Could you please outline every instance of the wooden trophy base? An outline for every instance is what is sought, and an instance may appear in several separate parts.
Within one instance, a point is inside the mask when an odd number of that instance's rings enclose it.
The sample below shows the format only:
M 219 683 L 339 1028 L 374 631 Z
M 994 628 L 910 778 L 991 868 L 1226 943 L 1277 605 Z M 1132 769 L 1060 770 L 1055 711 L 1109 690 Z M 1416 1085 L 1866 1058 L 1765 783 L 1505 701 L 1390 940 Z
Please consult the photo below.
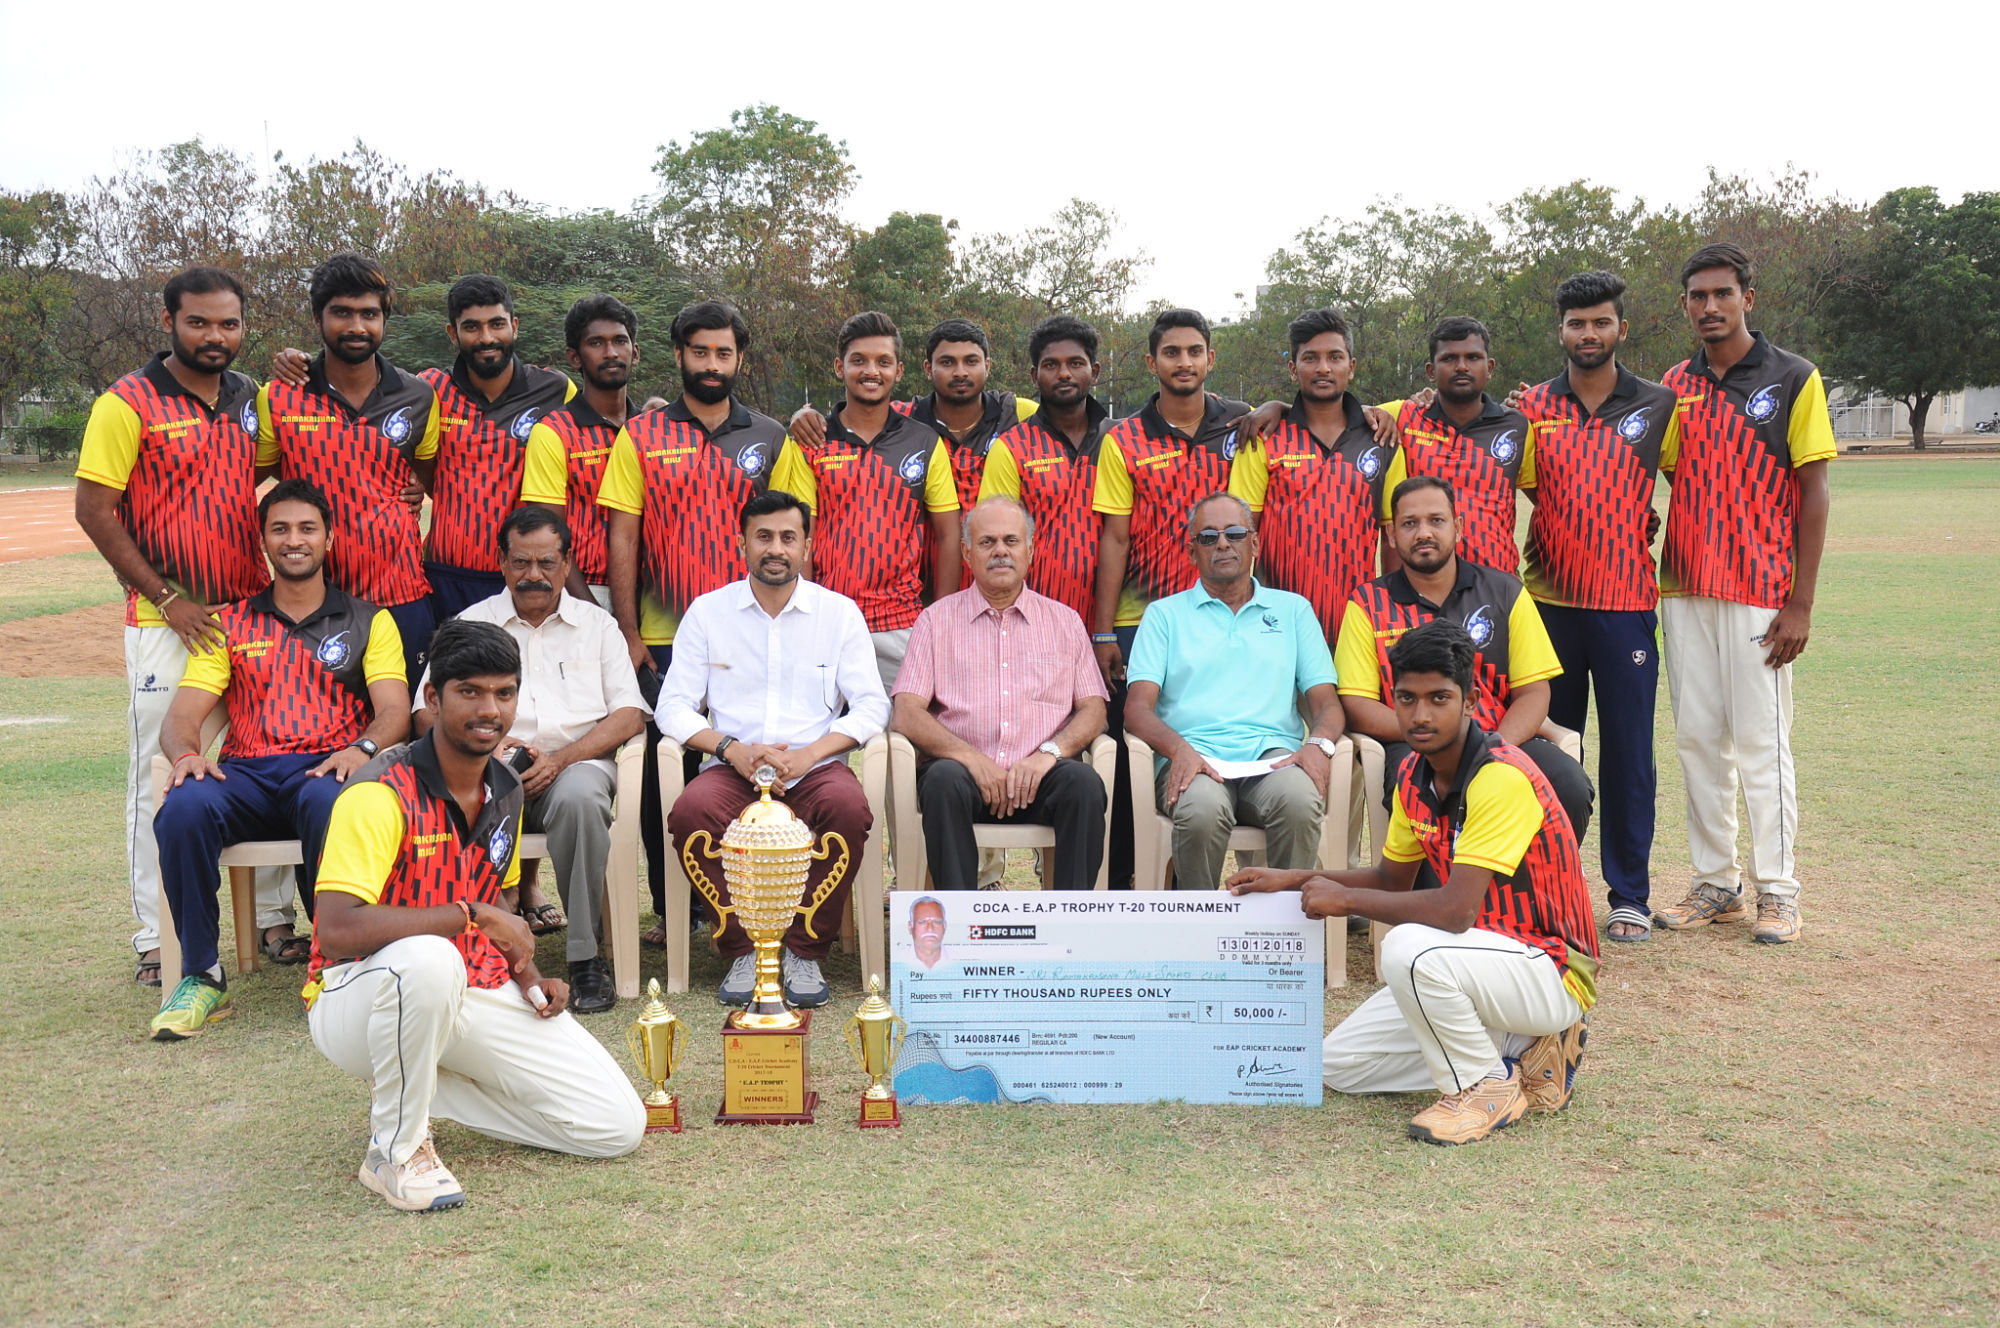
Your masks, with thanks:
M 679 1100 L 677 1096 L 671 1101 L 664 1104 L 646 1103 L 647 1122 L 644 1133 L 654 1133 L 667 1132 L 678 1134 L 682 1132 Z
M 887 1098 L 871 1098 L 864 1096 L 861 1101 L 858 1128 L 899 1128 L 901 1124 L 897 1097 L 892 1092 Z
M 808 1088 L 809 1074 L 808 1036 L 812 1011 L 801 1011 L 801 1024 L 791 1029 L 736 1028 L 726 1020 L 722 1030 L 725 1097 L 714 1121 L 720 1125 L 812 1124 L 819 1095 Z

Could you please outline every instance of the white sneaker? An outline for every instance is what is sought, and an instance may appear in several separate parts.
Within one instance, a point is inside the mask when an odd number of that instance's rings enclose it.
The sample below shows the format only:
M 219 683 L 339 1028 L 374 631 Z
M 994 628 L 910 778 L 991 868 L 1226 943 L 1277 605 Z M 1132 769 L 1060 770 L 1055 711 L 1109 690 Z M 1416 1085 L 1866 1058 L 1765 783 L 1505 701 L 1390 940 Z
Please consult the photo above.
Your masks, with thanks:
M 828 1004 L 830 992 L 817 961 L 800 957 L 786 950 L 781 952 L 782 986 L 786 1001 L 795 1008 L 816 1008 Z
M 395 1165 L 371 1148 L 360 1169 L 359 1178 L 362 1184 L 380 1195 L 394 1208 L 408 1212 L 436 1211 L 461 1206 L 466 1201 L 462 1186 L 437 1156 L 432 1139 L 428 1133 L 418 1149 L 402 1166 Z
M 756 977 L 756 961 L 754 953 L 737 956 L 717 991 L 718 1001 L 726 1006 L 741 1008 L 749 1005 L 755 987 Z

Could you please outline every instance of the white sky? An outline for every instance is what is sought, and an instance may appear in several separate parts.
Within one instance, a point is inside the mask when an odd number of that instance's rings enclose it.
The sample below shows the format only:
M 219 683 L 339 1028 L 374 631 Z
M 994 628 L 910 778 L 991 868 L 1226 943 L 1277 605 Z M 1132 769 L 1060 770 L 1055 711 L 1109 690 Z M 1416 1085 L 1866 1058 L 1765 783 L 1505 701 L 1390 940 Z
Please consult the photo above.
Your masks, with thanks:
M 143 150 L 194 136 L 262 158 L 267 143 L 293 161 L 341 152 L 356 136 L 415 170 L 439 167 L 558 209 L 624 207 L 650 190 L 657 145 L 725 123 L 730 109 L 769 100 L 846 142 L 860 176 L 848 216 L 871 227 L 895 210 L 939 212 L 969 232 L 1024 229 L 1078 195 L 1116 210 L 1127 242 L 1153 257 L 1138 290 L 1226 315 L 1260 282 L 1268 255 L 1322 215 L 1355 215 L 1378 194 L 1473 209 L 1582 176 L 1655 203 L 1692 201 L 1708 167 L 1763 176 L 1796 162 L 1840 194 L 1867 200 L 1896 185 L 1932 184 L 1948 195 L 2000 186 L 1991 130 L 2000 9 L 1987 2 L 1757 3 L 1456 4 L 1160 3 L 872 4 L 526 4 L 513 0 L 444 4 L 27 3 L 0 1 L 0 189 L 72 188 Z

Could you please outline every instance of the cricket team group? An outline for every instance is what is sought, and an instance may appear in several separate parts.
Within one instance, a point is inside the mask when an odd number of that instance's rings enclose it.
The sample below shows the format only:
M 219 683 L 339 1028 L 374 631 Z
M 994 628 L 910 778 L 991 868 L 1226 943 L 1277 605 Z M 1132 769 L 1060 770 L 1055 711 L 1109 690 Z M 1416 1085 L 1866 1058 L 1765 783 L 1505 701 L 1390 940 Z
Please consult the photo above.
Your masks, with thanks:
M 501 1139 L 593 1157 L 630 1152 L 645 1126 L 640 1099 L 583 1016 L 617 1004 L 601 945 L 619 749 L 646 744 L 638 818 L 657 921 L 644 944 L 702 925 L 729 964 L 718 998 L 746 1004 L 755 968 L 715 847 L 767 778 L 812 831 L 867 845 L 873 816 L 846 756 L 891 728 L 915 746 L 924 860 L 893 863 L 902 889 L 991 889 L 1006 861 L 974 843 L 978 823 L 1040 824 L 1054 831 L 1043 873 L 1053 886 L 1298 891 L 1308 916 L 1382 923 L 1381 988 L 1325 1038 L 1324 1080 L 1338 1092 L 1437 1092 L 1408 1130 L 1428 1143 L 1460 1144 L 1569 1103 L 1596 994 L 1600 942 L 1642 945 L 1656 928 L 1722 927 L 1775 946 L 1800 937 L 1789 675 L 1809 636 L 1835 449 L 1821 374 L 1749 328 L 1756 301 L 1750 257 L 1720 242 L 1688 257 L 1681 290 L 1694 353 L 1655 383 L 1620 365 L 1626 283 L 1602 270 L 1564 280 L 1549 315 L 1567 366 L 1548 382 L 1502 390 L 1484 326 L 1455 316 L 1431 329 L 1424 390 L 1372 406 L 1349 391 L 1360 348 L 1337 310 L 1303 311 L 1288 329 L 1295 398 L 1256 407 L 1211 393 L 1212 329 L 1193 309 L 1158 312 L 1145 359 L 1159 390 L 1121 419 L 1097 400 L 1100 333 L 1077 317 L 1051 316 L 1028 339 L 1034 398 L 992 388 L 987 331 L 957 317 L 928 330 L 920 351 L 930 393 L 892 400 L 914 345 L 879 311 L 848 318 L 837 338 L 838 403 L 777 422 L 735 394 L 754 329 L 721 298 L 688 304 L 666 330 L 680 394 L 640 399 L 641 327 L 614 295 L 579 299 L 564 320 L 569 374 L 520 360 L 512 292 L 494 276 L 465 276 L 448 291 L 452 366 L 405 372 L 380 352 L 395 293 L 374 259 L 340 253 L 310 277 L 320 352 L 278 351 L 264 385 L 231 368 L 245 339 L 244 287 L 227 269 L 194 266 L 166 283 L 160 320 L 169 347 L 98 398 L 78 460 L 76 517 L 128 590 L 126 652 L 131 698 L 126 828 L 139 983 L 166 986 L 151 1036 L 183 1041 L 232 1013 L 221 957 L 218 854 L 242 840 L 298 840 L 300 866 L 258 869 L 255 942 L 271 962 L 302 965 L 313 1043 L 372 1096 L 360 1182 L 403 1211 L 456 1207 L 465 1192 L 435 1151 L 433 1114 Z M 1686 792 L 1692 883 L 1678 903 L 1652 900 L 1655 692 L 1663 653 Z M 824 960 L 850 899 L 818 863 L 782 949 L 786 1000 L 825 1004 Z M 664 864 L 694 842 L 720 895 L 667 917 Z M 1328 813 L 1363 822 L 1369 798 L 1387 811 L 1373 865 L 1321 848 Z M 1089 763 L 1104 732 L 1151 750 L 1155 806 L 1135 809 L 1127 744 L 1111 776 Z M 1353 806 L 1327 807 L 1333 764 L 1380 751 L 1380 779 L 1352 778 Z M 1608 909 L 1600 932 L 1578 845 L 1595 815 Z M 1172 860 L 1135 872 L 1134 840 L 1169 819 Z M 1261 864 L 1224 874 L 1235 827 L 1264 831 Z M 536 936 L 566 928 L 566 979 L 538 971 Z M 524 835 L 544 835 L 559 904 L 521 857 Z M 655 749 L 684 752 L 684 788 L 663 799 Z M 1594 694 L 1596 780 L 1575 757 Z M 1738 854 L 1738 793 L 1749 816 L 1749 862 Z

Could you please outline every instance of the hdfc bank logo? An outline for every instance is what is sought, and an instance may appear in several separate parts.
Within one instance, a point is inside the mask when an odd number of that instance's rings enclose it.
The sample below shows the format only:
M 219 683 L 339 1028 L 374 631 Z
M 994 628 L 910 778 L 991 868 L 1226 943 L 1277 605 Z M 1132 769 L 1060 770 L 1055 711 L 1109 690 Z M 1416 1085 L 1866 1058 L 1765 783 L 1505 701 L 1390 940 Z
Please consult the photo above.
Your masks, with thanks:
M 968 929 L 968 940 L 974 941 L 987 940 L 1035 940 L 1036 930 L 1035 925 L 973 924 Z

